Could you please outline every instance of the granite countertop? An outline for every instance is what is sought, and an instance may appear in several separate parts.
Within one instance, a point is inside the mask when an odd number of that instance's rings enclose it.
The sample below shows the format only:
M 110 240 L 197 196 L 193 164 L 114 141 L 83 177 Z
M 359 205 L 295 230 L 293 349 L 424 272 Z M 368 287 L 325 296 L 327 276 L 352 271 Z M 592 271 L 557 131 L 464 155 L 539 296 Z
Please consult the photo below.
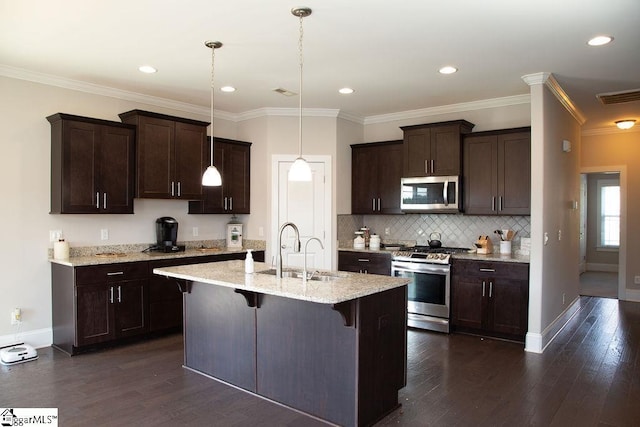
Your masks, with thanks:
M 244 274 L 244 261 L 240 260 L 229 261 L 161 268 L 154 269 L 153 273 L 174 278 L 211 284 L 265 294 L 325 304 L 335 304 L 371 295 L 408 284 L 408 279 L 380 275 L 339 272 L 321 272 L 321 274 L 330 274 L 338 277 L 334 280 L 328 281 L 317 281 L 309 280 L 305 282 L 300 278 L 277 278 L 273 275 L 262 274 L 258 272 L 267 270 L 271 267 L 264 263 L 258 262 L 254 263 L 256 273 L 250 274 Z
M 89 255 L 78 256 L 74 256 L 64 259 L 59 259 L 49 258 L 49 262 L 75 267 L 106 264 L 122 263 L 169 259 L 174 259 L 203 256 L 236 253 L 240 252 L 245 253 L 246 249 L 240 249 L 230 250 L 226 248 L 189 248 L 184 251 L 167 253 L 159 252 L 108 252 Z
M 485 261 L 497 261 L 504 262 L 525 263 L 529 263 L 529 255 L 521 254 L 517 252 L 512 254 L 506 254 L 508 255 L 498 253 L 486 254 L 479 254 L 475 252 L 470 253 L 457 253 L 451 255 L 452 259 L 461 259 Z M 339 247 L 338 251 L 345 251 L 369 253 L 376 253 L 389 254 L 392 256 L 396 251 L 385 250 L 384 248 L 379 250 L 363 249 L 355 249 L 352 247 Z

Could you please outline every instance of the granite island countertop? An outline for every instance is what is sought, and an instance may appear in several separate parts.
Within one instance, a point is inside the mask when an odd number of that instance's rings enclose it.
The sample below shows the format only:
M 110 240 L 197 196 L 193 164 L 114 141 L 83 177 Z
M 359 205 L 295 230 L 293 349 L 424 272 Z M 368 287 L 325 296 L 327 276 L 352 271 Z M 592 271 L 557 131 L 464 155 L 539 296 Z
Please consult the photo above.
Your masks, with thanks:
M 309 280 L 305 282 L 300 278 L 277 278 L 273 275 L 259 273 L 271 268 L 268 264 L 255 262 L 255 274 L 244 274 L 244 260 L 229 261 L 153 269 L 153 273 L 173 278 L 233 288 L 241 290 L 324 304 L 336 304 L 375 294 L 388 290 L 407 285 L 410 281 L 405 278 L 396 278 L 388 276 L 342 272 L 332 272 L 320 271 L 324 275 L 338 276 L 333 280 L 327 281 L 317 281 Z

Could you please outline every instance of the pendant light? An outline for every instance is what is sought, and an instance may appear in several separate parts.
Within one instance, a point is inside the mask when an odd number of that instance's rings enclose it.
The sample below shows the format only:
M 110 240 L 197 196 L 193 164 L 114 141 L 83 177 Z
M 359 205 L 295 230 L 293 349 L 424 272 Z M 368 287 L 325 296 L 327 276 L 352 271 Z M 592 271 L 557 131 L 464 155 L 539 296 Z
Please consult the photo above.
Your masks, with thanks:
M 202 186 L 222 186 L 222 181 L 220 173 L 214 165 L 214 73 L 215 49 L 222 47 L 222 43 L 218 41 L 206 41 L 205 45 L 211 49 L 211 142 L 210 165 L 203 174 L 202 181 Z
M 290 13 L 299 18 L 299 132 L 298 136 L 299 142 L 299 155 L 292 165 L 287 177 L 289 181 L 312 181 L 312 176 L 311 169 L 308 163 L 302 156 L 302 101 L 303 53 L 303 18 L 309 16 L 312 12 L 311 8 L 304 7 L 292 8 Z

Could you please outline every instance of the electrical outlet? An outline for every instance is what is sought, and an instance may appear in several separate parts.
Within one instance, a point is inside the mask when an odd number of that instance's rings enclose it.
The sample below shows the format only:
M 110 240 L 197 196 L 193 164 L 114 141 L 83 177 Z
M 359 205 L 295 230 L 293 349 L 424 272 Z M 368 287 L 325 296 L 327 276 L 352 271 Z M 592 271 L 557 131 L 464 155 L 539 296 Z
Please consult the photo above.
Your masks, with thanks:
M 108 240 L 109 238 L 109 233 L 108 229 L 101 229 L 101 240 Z
M 385 234 L 386 236 L 390 235 L 390 229 L 391 228 L 387 227 L 385 229 Z
M 640 276 L 635 276 L 634 279 L 634 284 L 639 285 L 640 285 Z
M 199 231 L 198 227 L 193 227 L 192 229 L 192 233 L 194 237 L 200 236 L 199 235 Z
M 566 296 L 564 292 L 562 295 L 562 304 L 565 305 L 565 300 Z
M 49 236 L 50 242 L 54 242 L 59 241 L 62 237 L 62 230 L 50 230 L 49 232 Z
M 558 233 L 558 241 L 561 241 L 562 236 L 562 232 L 559 228 Z
M 21 321 L 21 312 L 20 308 L 15 308 L 11 313 L 11 325 L 16 325 L 20 323 Z

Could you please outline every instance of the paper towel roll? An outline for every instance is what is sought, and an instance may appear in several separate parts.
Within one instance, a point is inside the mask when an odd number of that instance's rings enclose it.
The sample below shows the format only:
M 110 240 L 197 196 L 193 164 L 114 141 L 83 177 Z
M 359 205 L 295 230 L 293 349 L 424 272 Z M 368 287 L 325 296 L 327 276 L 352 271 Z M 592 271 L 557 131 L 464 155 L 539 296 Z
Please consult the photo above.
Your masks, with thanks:
M 59 242 L 54 242 L 54 259 L 68 259 L 69 257 L 69 243 L 65 241 L 57 241 Z

